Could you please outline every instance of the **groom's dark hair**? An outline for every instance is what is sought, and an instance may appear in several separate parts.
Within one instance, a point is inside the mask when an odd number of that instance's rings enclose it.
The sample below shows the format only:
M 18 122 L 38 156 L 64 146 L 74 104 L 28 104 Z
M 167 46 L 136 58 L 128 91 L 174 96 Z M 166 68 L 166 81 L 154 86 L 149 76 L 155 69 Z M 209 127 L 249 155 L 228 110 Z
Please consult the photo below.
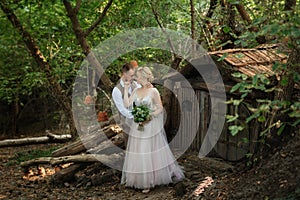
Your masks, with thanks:
M 122 67 L 122 68 L 121 72 L 124 73 L 125 71 L 125 73 L 129 71 L 130 69 L 134 69 L 135 68 L 132 64 L 128 63 L 125 63 Z

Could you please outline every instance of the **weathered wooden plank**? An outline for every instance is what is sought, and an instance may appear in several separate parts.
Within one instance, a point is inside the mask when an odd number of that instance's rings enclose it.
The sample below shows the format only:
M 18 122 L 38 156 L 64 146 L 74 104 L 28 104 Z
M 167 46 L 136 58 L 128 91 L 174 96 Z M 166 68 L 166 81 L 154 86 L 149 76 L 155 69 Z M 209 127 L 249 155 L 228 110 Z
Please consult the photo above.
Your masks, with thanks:
M 245 123 L 243 119 L 246 119 L 250 114 L 247 108 L 242 104 L 241 104 L 238 109 L 238 113 L 240 117 L 241 120 L 237 120 L 239 121 L 237 122 L 245 127 L 241 132 L 237 134 L 237 142 L 236 147 L 237 145 L 237 151 L 236 160 L 239 160 L 245 156 L 250 150 L 250 143 L 245 143 L 245 139 L 250 141 L 250 135 L 249 128 L 248 124 Z
M 206 134 L 205 129 L 205 117 L 207 114 L 205 108 L 205 97 L 206 93 L 203 91 L 201 91 L 200 94 L 201 99 L 200 104 L 200 112 L 202 113 L 200 119 L 200 141 L 199 141 L 201 144 L 201 146 L 203 142 Z
M 227 146 L 227 154 L 225 159 L 230 160 L 235 160 L 236 156 L 236 150 L 235 146 L 233 146 L 236 142 L 236 137 L 232 136 L 229 131 L 227 134 L 227 142 L 226 140 Z M 233 115 L 235 112 L 235 110 L 234 106 L 230 105 L 228 110 L 230 115 Z
M 197 90 L 195 91 L 198 101 L 199 117 L 199 125 L 197 130 L 196 141 L 194 143 L 196 144 L 195 147 L 196 150 L 199 151 L 201 147 L 201 129 L 200 131 L 201 125 L 201 114 L 202 116 L 201 107 L 201 103 L 202 99 L 201 98 L 201 94 L 199 90 Z
M 177 113 L 181 115 L 177 119 L 173 119 L 172 124 L 178 124 L 180 120 L 184 119 L 187 126 L 179 128 L 182 128 L 178 131 L 185 134 L 179 134 L 176 146 L 180 147 L 188 145 L 188 138 L 195 137 L 192 143 L 189 148 L 193 150 L 199 151 L 202 145 L 204 139 L 207 133 L 209 123 L 212 117 L 217 121 L 216 126 L 220 126 L 218 122 L 220 117 L 218 113 L 213 112 L 214 116 L 209 116 L 211 113 L 210 97 L 208 92 L 203 90 L 199 89 L 194 90 L 186 88 L 177 88 L 176 92 L 177 100 L 182 103 L 183 99 L 192 102 L 192 110 L 199 108 L 200 112 L 198 117 L 195 113 L 183 109 L 182 105 L 178 105 L 174 110 Z M 227 129 L 227 125 L 226 123 L 219 138 L 217 143 L 213 149 L 208 156 L 219 156 L 225 159 L 234 161 L 244 157 L 246 153 L 250 150 L 250 144 L 241 143 L 242 138 L 247 138 L 250 140 L 249 130 L 241 133 L 237 136 L 231 136 Z M 244 110 L 238 110 L 246 115 L 241 115 L 241 119 L 245 119 L 249 113 Z M 233 106 L 229 106 L 231 110 L 227 111 L 233 115 L 235 111 Z M 195 127 L 196 121 L 200 122 L 199 123 L 199 127 Z M 196 135 L 192 135 L 193 131 L 197 130 Z M 223 127 L 215 127 L 217 131 Z M 194 102 L 197 102 L 197 108 Z M 175 110 L 178 109 L 178 112 Z
M 222 132 L 216 145 L 216 148 L 215 149 L 217 154 L 223 158 L 227 159 L 228 150 L 227 146 L 228 138 L 228 127 L 226 122 L 223 127 Z M 220 117 L 219 115 L 218 119 Z

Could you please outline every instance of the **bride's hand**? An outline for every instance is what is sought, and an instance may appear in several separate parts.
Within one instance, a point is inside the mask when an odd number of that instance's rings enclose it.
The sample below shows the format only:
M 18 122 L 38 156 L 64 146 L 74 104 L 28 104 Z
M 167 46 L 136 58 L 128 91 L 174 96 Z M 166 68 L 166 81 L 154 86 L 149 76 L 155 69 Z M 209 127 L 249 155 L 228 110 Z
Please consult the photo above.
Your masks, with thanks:
M 153 88 L 154 87 L 150 82 L 146 84 L 147 88 Z
M 156 113 L 152 112 L 150 114 L 151 118 L 154 118 L 158 115 Z

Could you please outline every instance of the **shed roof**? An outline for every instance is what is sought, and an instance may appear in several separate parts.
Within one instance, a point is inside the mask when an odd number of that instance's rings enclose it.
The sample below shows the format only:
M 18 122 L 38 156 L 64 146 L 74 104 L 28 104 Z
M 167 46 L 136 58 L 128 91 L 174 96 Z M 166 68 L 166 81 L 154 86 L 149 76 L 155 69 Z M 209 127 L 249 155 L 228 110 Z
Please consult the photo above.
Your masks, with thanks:
M 230 49 L 218 51 L 211 52 L 207 53 L 212 56 L 213 55 L 217 56 L 223 59 L 223 63 L 224 62 L 232 66 L 233 70 L 238 71 L 247 75 L 251 77 L 259 73 L 265 73 L 267 76 L 274 75 L 272 67 L 275 62 L 286 63 L 287 61 L 287 55 L 279 51 L 279 45 L 273 44 L 264 44 L 266 45 L 261 45 L 255 48 L 247 49 L 241 49 L 243 48 L 235 49 Z
M 190 60 L 188 65 L 183 68 L 178 72 L 174 72 L 166 74 L 161 80 L 162 81 L 169 79 L 176 80 L 180 80 L 181 74 L 187 78 L 191 78 L 199 75 L 194 67 L 210 70 L 211 66 L 216 64 L 221 72 L 222 75 L 227 75 L 233 72 L 240 72 L 252 78 L 254 75 L 263 73 L 267 76 L 276 76 L 273 71 L 272 68 L 275 62 L 283 63 L 287 62 L 288 55 L 280 51 L 280 46 L 276 44 L 265 44 L 259 46 L 255 48 L 246 48 L 228 49 L 219 51 L 209 52 L 197 58 Z M 222 78 L 233 80 L 235 82 L 237 80 L 231 76 Z

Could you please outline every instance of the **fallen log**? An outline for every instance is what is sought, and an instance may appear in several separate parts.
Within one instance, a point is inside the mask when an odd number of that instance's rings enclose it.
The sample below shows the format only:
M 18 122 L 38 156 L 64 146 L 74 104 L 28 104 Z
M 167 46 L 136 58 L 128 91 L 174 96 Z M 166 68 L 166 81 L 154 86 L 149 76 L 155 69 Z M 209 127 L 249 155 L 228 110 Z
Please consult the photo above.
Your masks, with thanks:
M 61 148 L 56 150 L 52 154 L 53 157 L 58 157 L 62 156 L 73 155 L 86 151 L 86 150 L 94 147 L 106 140 L 114 136 L 122 131 L 122 129 L 116 125 L 112 125 L 108 126 L 103 128 L 104 129 L 97 130 L 88 135 L 83 136 L 78 140 Z
M 120 176 L 121 172 L 117 170 L 113 169 L 105 169 L 103 172 L 103 165 L 98 165 L 102 167 L 101 168 L 93 166 L 93 168 L 99 169 L 98 170 L 98 171 L 90 175 L 86 175 L 86 170 L 89 166 L 86 165 L 88 164 L 74 164 L 66 168 L 65 168 L 58 172 L 52 176 L 51 180 L 54 185 L 63 184 L 65 184 L 76 181 L 76 187 L 86 186 L 91 185 L 97 186 L 107 182 L 114 181 L 113 177 L 116 176 Z
M 95 154 L 87 154 L 75 155 L 59 157 L 42 157 L 23 162 L 19 165 L 24 168 L 27 168 L 34 165 L 45 164 L 49 164 L 53 166 L 54 166 L 67 163 L 89 163 L 100 162 L 109 164 L 114 165 L 112 164 L 118 163 L 123 156 L 123 152 L 118 154 L 114 154 L 108 155 L 103 154 L 99 155 Z
M 95 147 L 88 150 L 87 152 L 93 154 L 104 154 L 109 155 L 114 153 L 118 153 L 122 151 L 122 147 L 123 149 L 125 146 L 125 139 L 123 135 L 124 134 L 119 134 L 113 137 L 109 140 L 104 141 L 100 143 L 100 144 Z M 116 148 L 116 146 L 120 147 L 121 148 Z
M 46 164 L 56 165 L 60 164 L 69 163 L 79 163 L 94 162 L 98 161 L 95 157 L 90 154 L 86 155 L 77 155 L 58 157 L 44 157 L 36 158 L 31 160 L 25 161 L 20 164 L 22 166 L 20 167 L 26 168 L 33 165 Z
M 111 163 L 114 161 L 111 159 L 115 159 L 119 156 L 116 155 L 121 155 L 122 151 L 121 147 L 116 149 L 119 151 L 112 151 L 111 147 L 112 148 L 113 148 L 117 147 L 115 146 L 124 147 L 124 138 L 122 134 L 119 134 L 111 138 L 111 140 L 106 140 L 104 141 L 96 147 L 87 152 L 91 154 L 88 154 L 72 155 L 56 157 L 44 157 L 36 158 L 31 160 L 25 161 L 20 164 L 25 169 L 29 167 L 29 166 L 43 164 L 50 164 L 54 166 L 66 163 L 88 163 L 100 161 L 106 163 L 106 162 Z M 109 157 L 112 153 L 113 154 L 111 158 Z
M 104 173 L 98 173 L 91 177 L 91 184 L 94 186 L 98 186 L 104 184 L 102 183 L 106 183 L 112 181 L 113 179 L 112 177 L 115 175 L 120 175 L 120 172 L 114 169 L 111 169 L 106 172 Z
M 77 172 L 86 167 L 86 164 L 74 164 L 57 172 L 53 175 L 51 179 L 52 183 L 56 185 L 58 184 L 62 184 L 67 182 L 71 182 L 74 181 L 76 172 Z
M 31 144 L 44 143 L 48 143 L 52 142 L 54 143 L 61 142 L 65 142 L 71 139 L 72 137 L 70 134 L 58 135 L 50 133 L 46 133 L 48 134 L 45 136 L 36 137 L 32 137 L 16 139 L 7 139 L 0 141 L 0 147 L 15 146 L 26 145 Z

